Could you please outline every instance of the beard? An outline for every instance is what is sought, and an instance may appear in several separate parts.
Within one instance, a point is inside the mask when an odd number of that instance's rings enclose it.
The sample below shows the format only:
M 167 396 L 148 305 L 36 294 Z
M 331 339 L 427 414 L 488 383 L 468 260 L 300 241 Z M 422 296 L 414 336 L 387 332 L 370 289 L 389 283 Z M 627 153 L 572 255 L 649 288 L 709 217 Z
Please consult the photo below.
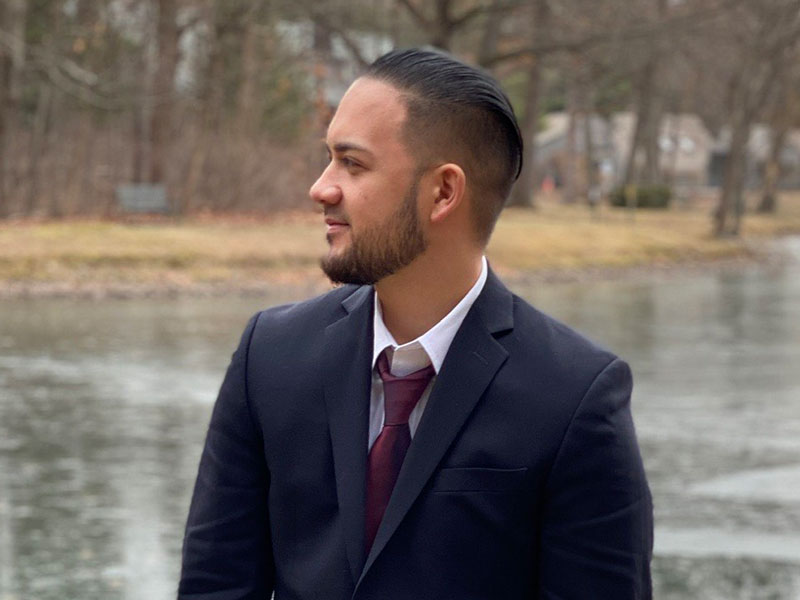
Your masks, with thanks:
M 416 180 L 409 188 L 396 212 L 381 223 L 357 235 L 350 229 L 351 241 L 350 246 L 346 248 L 338 255 L 329 254 L 321 259 L 320 264 L 323 271 L 333 283 L 364 285 L 371 285 L 392 274 L 409 264 L 427 248 L 428 242 L 421 225 L 417 212 L 416 201 L 418 186 Z

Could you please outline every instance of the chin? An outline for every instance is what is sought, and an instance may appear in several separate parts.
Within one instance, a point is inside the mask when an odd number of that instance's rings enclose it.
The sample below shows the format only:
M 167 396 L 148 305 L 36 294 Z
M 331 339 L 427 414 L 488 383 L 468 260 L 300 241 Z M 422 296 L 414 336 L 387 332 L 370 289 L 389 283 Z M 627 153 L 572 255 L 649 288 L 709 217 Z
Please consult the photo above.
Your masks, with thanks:
M 327 256 L 329 259 L 338 257 L 344 254 L 347 250 L 347 246 L 340 243 L 329 242 L 329 246 Z
M 342 240 L 342 235 L 346 232 L 340 231 L 338 232 L 326 233 L 326 240 L 330 248 L 333 249 L 337 244 L 341 245 L 346 243 Z

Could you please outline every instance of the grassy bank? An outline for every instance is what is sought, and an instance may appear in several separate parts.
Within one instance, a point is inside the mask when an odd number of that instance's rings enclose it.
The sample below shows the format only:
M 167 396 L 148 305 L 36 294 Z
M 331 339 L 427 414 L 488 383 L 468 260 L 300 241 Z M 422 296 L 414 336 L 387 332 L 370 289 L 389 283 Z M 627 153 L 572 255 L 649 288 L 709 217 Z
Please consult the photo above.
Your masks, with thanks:
M 139 223 L 72 221 L 48 223 L 21 222 L 0 224 L 0 292 L 7 294 L 56 293 L 114 290 L 130 293 L 141 291 L 242 290 L 255 289 L 278 282 L 326 286 L 316 262 L 325 249 L 324 234 L 319 214 L 282 214 L 271 220 L 234 219 Z M 585 206 L 565 206 L 553 201 L 542 201 L 537 211 L 507 210 L 499 223 L 487 254 L 497 269 L 509 276 L 550 272 L 564 274 L 652 265 L 682 265 L 728 258 L 751 257 L 758 253 L 759 241 L 782 234 L 800 233 L 800 195 L 783 199 L 777 216 L 747 215 L 740 239 L 717 239 L 710 235 L 710 206 L 702 205 L 689 209 L 629 212 L 604 208 L 592 214 Z
M 701 202 L 691 208 L 676 208 L 666 211 L 640 210 L 634 213 L 624 209 L 603 208 L 592 214 L 585 206 L 565 206 L 555 203 L 543 203 L 537 211 L 508 210 L 499 224 L 488 252 L 498 263 L 520 271 L 563 270 L 576 270 L 635 267 L 656 264 L 671 265 L 728 259 L 753 257 L 766 239 L 800 232 L 800 194 L 785 199 L 776 215 L 749 214 L 744 218 L 742 235 L 738 238 L 716 238 L 711 233 L 712 202 Z

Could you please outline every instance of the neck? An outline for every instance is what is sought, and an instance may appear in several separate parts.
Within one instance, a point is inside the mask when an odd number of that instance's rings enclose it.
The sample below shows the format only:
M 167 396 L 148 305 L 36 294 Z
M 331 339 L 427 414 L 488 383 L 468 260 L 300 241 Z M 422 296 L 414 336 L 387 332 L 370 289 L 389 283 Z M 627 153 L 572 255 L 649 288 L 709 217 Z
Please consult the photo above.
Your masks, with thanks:
M 433 256 L 425 252 L 403 269 L 375 284 L 382 311 L 384 323 L 397 342 L 402 344 L 417 338 L 429 330 L 453 309 L 475 283 L 480 275 L 482 252 L 476 251 L 457 256 Z

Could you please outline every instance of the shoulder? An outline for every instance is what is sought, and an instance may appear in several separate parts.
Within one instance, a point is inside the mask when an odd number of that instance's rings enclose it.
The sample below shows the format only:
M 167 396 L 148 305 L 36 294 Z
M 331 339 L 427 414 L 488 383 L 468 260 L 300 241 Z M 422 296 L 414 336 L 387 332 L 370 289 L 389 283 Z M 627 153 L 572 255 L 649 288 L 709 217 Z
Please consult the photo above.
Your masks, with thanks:
M 473 308 L 482 322 L 506 352 L 507 357 L 503 367 L 501 380 L 517 391 L 539 390 L 556 402 L 569 404 L 582 396 L 603 370 L 612 364 L 620 361 L 614 353 L 565 324 L 539 310 L 517 295 L 511 292 L 491 270 L 485 287 Z
M 625 380 L 631 379 L 627 365 L 613 352 L 569 326 L 537 309 L 518 296 L 513 295 L 514 328 L 499 340 L 508 351 L 508 367 L 519 377 L 527 381 L 532 389 L 549 390 L 551 397 L 559 397 L 568 404 L 580 401 L 598 379 L 611 373 Z
M 327 327 L 348 315 L 348 307 L 357 302 L 370 300 L 371 287 L 342 286 L 322 295 L 304 301 L 272 307 L 259 312 L 253 316 L 245 329 L 239 349 L 246 358 L 249 387 L 255 392 L 269 385 L 288 385 L 288 381 L 309 383 L 310 373 L 317 373 L 317 365 L 325 358 L 326 334 Z
M 345 285 L 334 289 L 322 295 L 302 301 L 272 307 L 259 312 L 253 318 L 253 337 L 258 338 L 265 335 L 269 336 L 284 333 L 296 334 L 303 331 L 313 332 L 320 331 L 346 314 L 343 304 L 347 302 L 349 298 L 357 299 L 370 293 L 371 289 L 367 286 Z
M 582 364 L 586 366 L 605 365 L 618 357 L 606 347 L 553 317 L 532 306 L 517 295 L 513 295 L 514 311 L 514 328 L 517 344 L 536 356 L 549 356 L 557 365 L 574 368 Z

